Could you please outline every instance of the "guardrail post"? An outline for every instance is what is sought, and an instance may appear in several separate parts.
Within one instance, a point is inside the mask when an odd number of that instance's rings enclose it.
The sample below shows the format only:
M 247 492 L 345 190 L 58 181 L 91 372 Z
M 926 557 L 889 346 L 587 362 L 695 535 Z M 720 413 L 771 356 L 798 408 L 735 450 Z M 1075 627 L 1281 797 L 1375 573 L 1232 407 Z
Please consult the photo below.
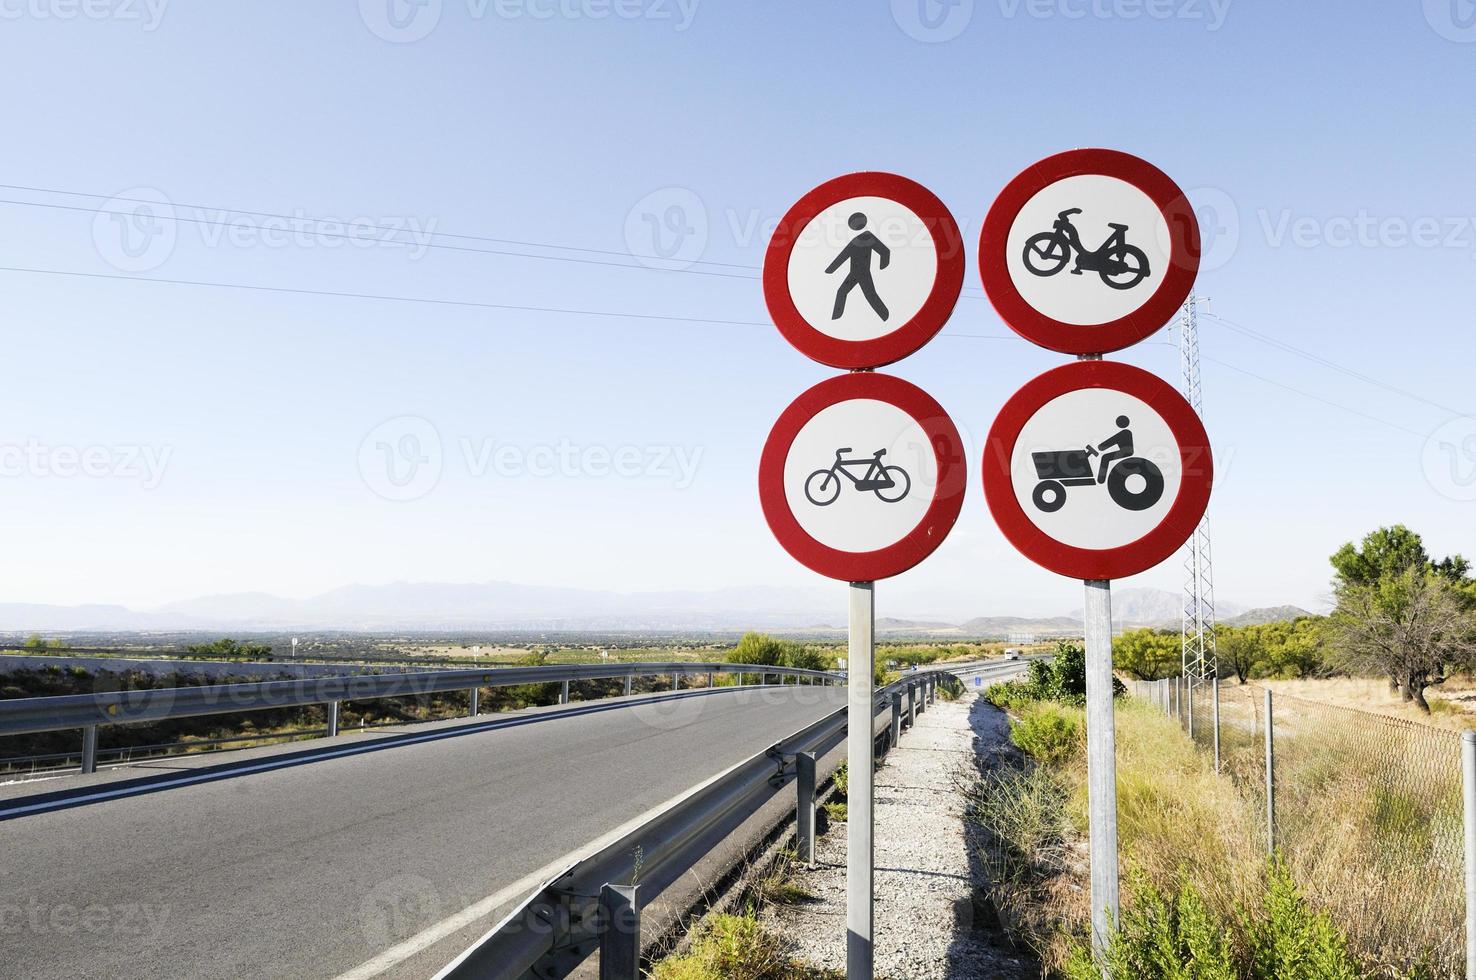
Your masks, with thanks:
M 559 702 L 561 704 L 568 704 L 570 700 L 570 680 L 564 680 L 561 686 L 561 690 Z
M 715 675 L 712 671 L 707 674 L 707 686 L 710 690 L 715 687 Z
M 900 742 L 901 723 L 902 713 L 900 692 L 893 692 L 891 699 L 891 712 L 890 743 L 892 747 L 896 747 Z
M 469 693 L 469 708 L 468 717 L 475 718 L 479 713 L 479 702 L 480 688 L 474 686 Z
M 1267 688 L 1264 693 L 1265 727 L 1266 809 L 1268 854 L 1275 854 L 1275 799 L 1273 697 L 1271 689 Z
M 673 671 L 672 680 L 672 690 L 675 691 L 680 690 L 680 681 L 681 675 L 678 671 Z
M 637 899 L 638 886 L 621 886 L 606 883 L 600 890 L 599 903 L 601 924 L 599 980 L 640 980 L 639 965 L 640 941 L 640 915 Z
M 1220 704 L 1218 688 L 1218 677 L 1217 672 L 1212 680 L 1212 716 L 1213 732 L 1214 766 L 1217 774 L 1221 771 L 1220 718 Z
M 907 698 L 908 702 L 907 711 L 907 725 L 909 729 L 915 727 L 916 713 L 916 685 L 909 682 L 907 690 Z
M 809 868 L 813 868 L 815 863 L 815 828 L 816 752 L 801 752 L 796 755 L 797 817 L 797 828 L 799 856 Z
M 326 733 L 327 737 L 335 737 L 339 734 L 340 702 L 336 701 L 328 702 L 327 709 L 327 718 Z
M 633 681 L 633 675 L 627 674 L 625 680 L 624 692 L 627 697 L 632 693 Z
M 81 773 L 87 774 L 96 772 L 97 738 L 97 725 L 89 725 L 82 729 L 83 739 L 81 763 Z
M 1464 814 L 1465 905 L 1466 973 L 1467 980 L 1476 980 L 1476 731 L 1469 730 L 1462 733 L 1462 775 Z

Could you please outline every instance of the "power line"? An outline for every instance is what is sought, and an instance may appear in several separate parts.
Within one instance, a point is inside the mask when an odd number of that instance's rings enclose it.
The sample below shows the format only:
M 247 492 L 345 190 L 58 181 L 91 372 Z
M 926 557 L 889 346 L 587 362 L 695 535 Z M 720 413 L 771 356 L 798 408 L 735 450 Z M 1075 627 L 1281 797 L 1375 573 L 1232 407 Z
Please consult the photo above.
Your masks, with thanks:
M 1455 415 L 1467 415 L 1472 414 L 1429 399 L 1424 396 L 1347 367 L 1322 356 L 1212 313 L 1204 313 L 1232 330 L 1280 350 L 1303 358 L 1363 382 Z

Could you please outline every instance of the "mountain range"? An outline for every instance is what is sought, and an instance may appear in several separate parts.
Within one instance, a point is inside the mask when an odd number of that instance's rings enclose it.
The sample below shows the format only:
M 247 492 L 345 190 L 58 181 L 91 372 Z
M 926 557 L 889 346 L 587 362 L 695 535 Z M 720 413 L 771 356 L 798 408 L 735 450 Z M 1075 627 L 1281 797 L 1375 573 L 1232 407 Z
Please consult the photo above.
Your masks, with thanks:
M 476 584 L 402 582 L 380 585 L 354 584 L 304 599 L 286 598 L 256 591 L 191 598 L 147 610 L 99 604 L 67 606 L 0 602 L 0 631 L 337 630 L 373 632 L 415 630 L 612 630 L 722 632 L 752 628 L 792 632 L 831 632 L 844 629 L 843 610 L 833 589 L 754 587 L 710 591 L 618 592 L 492 582 Z M 879 633 L 1007 638 L 1012 634 L 1067 635 L 1081 631 L 1081 611 L 1054 617 L 980 617 L 957 623 L 934 620 L 878 619 Z M 1114 622 L 1121 626 L 1177 626 L 1182 599 L 1175 593 L 1151 589 L 1122 589 L 1113 593 Z M 1296 607 L 1250 612 L 1232 603 L 1219 604 L 1221 618 L 1265 612 L 1275 619 Z

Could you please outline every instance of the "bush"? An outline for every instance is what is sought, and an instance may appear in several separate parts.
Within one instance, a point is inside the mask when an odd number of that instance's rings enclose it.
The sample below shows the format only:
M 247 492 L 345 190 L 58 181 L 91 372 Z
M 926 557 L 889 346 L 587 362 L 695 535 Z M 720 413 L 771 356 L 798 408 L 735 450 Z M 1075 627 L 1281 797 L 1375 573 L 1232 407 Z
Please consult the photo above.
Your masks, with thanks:
M 1081 709 L 1050 702 L 1039 702 L 1026 707 L 1011 727 L 1011 740 L 1038 763 L 1049 765 L 1058 765 L 1072 759 L 1085 745 L 1085 715 Z
M 813 971 L 793 961 L 780 938 L 767 931 L 754 917 L 720 914 L 712 917 L 686 954 L 670 957 L 659 963 L 651 974 L 652 980 L 804 980 L 831 975 Z
M 1007 710 L 1019 710 L 1031 703 L 1048 700 L 1080 705 L 1085 703 L 1086 683 L 1085 651 L 1080 644 L 1070 641 L 1059 641 L 1052 659 L 1031 661 L 1025 678 L 992 686 L 984 696 L 990 703 Z M 1121 682 L 1113 678 L 1114 697 L 1123 695 L 1126 691 Z

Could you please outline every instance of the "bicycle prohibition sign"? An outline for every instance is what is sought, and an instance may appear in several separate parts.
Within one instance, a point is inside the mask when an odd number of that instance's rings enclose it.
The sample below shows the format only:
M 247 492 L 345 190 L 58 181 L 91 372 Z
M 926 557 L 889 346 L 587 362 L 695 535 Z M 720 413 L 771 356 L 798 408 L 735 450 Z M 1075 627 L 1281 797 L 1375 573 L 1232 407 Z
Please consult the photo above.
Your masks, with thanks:
M 911 478 L 901 466 L 885 464 L 881 461 L 887 450 L 879 448 L 872 457 L 846 460 L 843 455 L 854 451 L 850 446 L 836 449 L 833 463 L 829 468 L 819 469 L 810 474 L 804 485 L 804 495 L 815 506 L 827 506 L 839 498 L 842 487 L 842 477 L 850 481 L 857 491 L 874 493 L 877 498 L 886 503 L 900 502 L 910 491 Z M 858 478 L 851 468 L 864 467 L 864 472 Z

